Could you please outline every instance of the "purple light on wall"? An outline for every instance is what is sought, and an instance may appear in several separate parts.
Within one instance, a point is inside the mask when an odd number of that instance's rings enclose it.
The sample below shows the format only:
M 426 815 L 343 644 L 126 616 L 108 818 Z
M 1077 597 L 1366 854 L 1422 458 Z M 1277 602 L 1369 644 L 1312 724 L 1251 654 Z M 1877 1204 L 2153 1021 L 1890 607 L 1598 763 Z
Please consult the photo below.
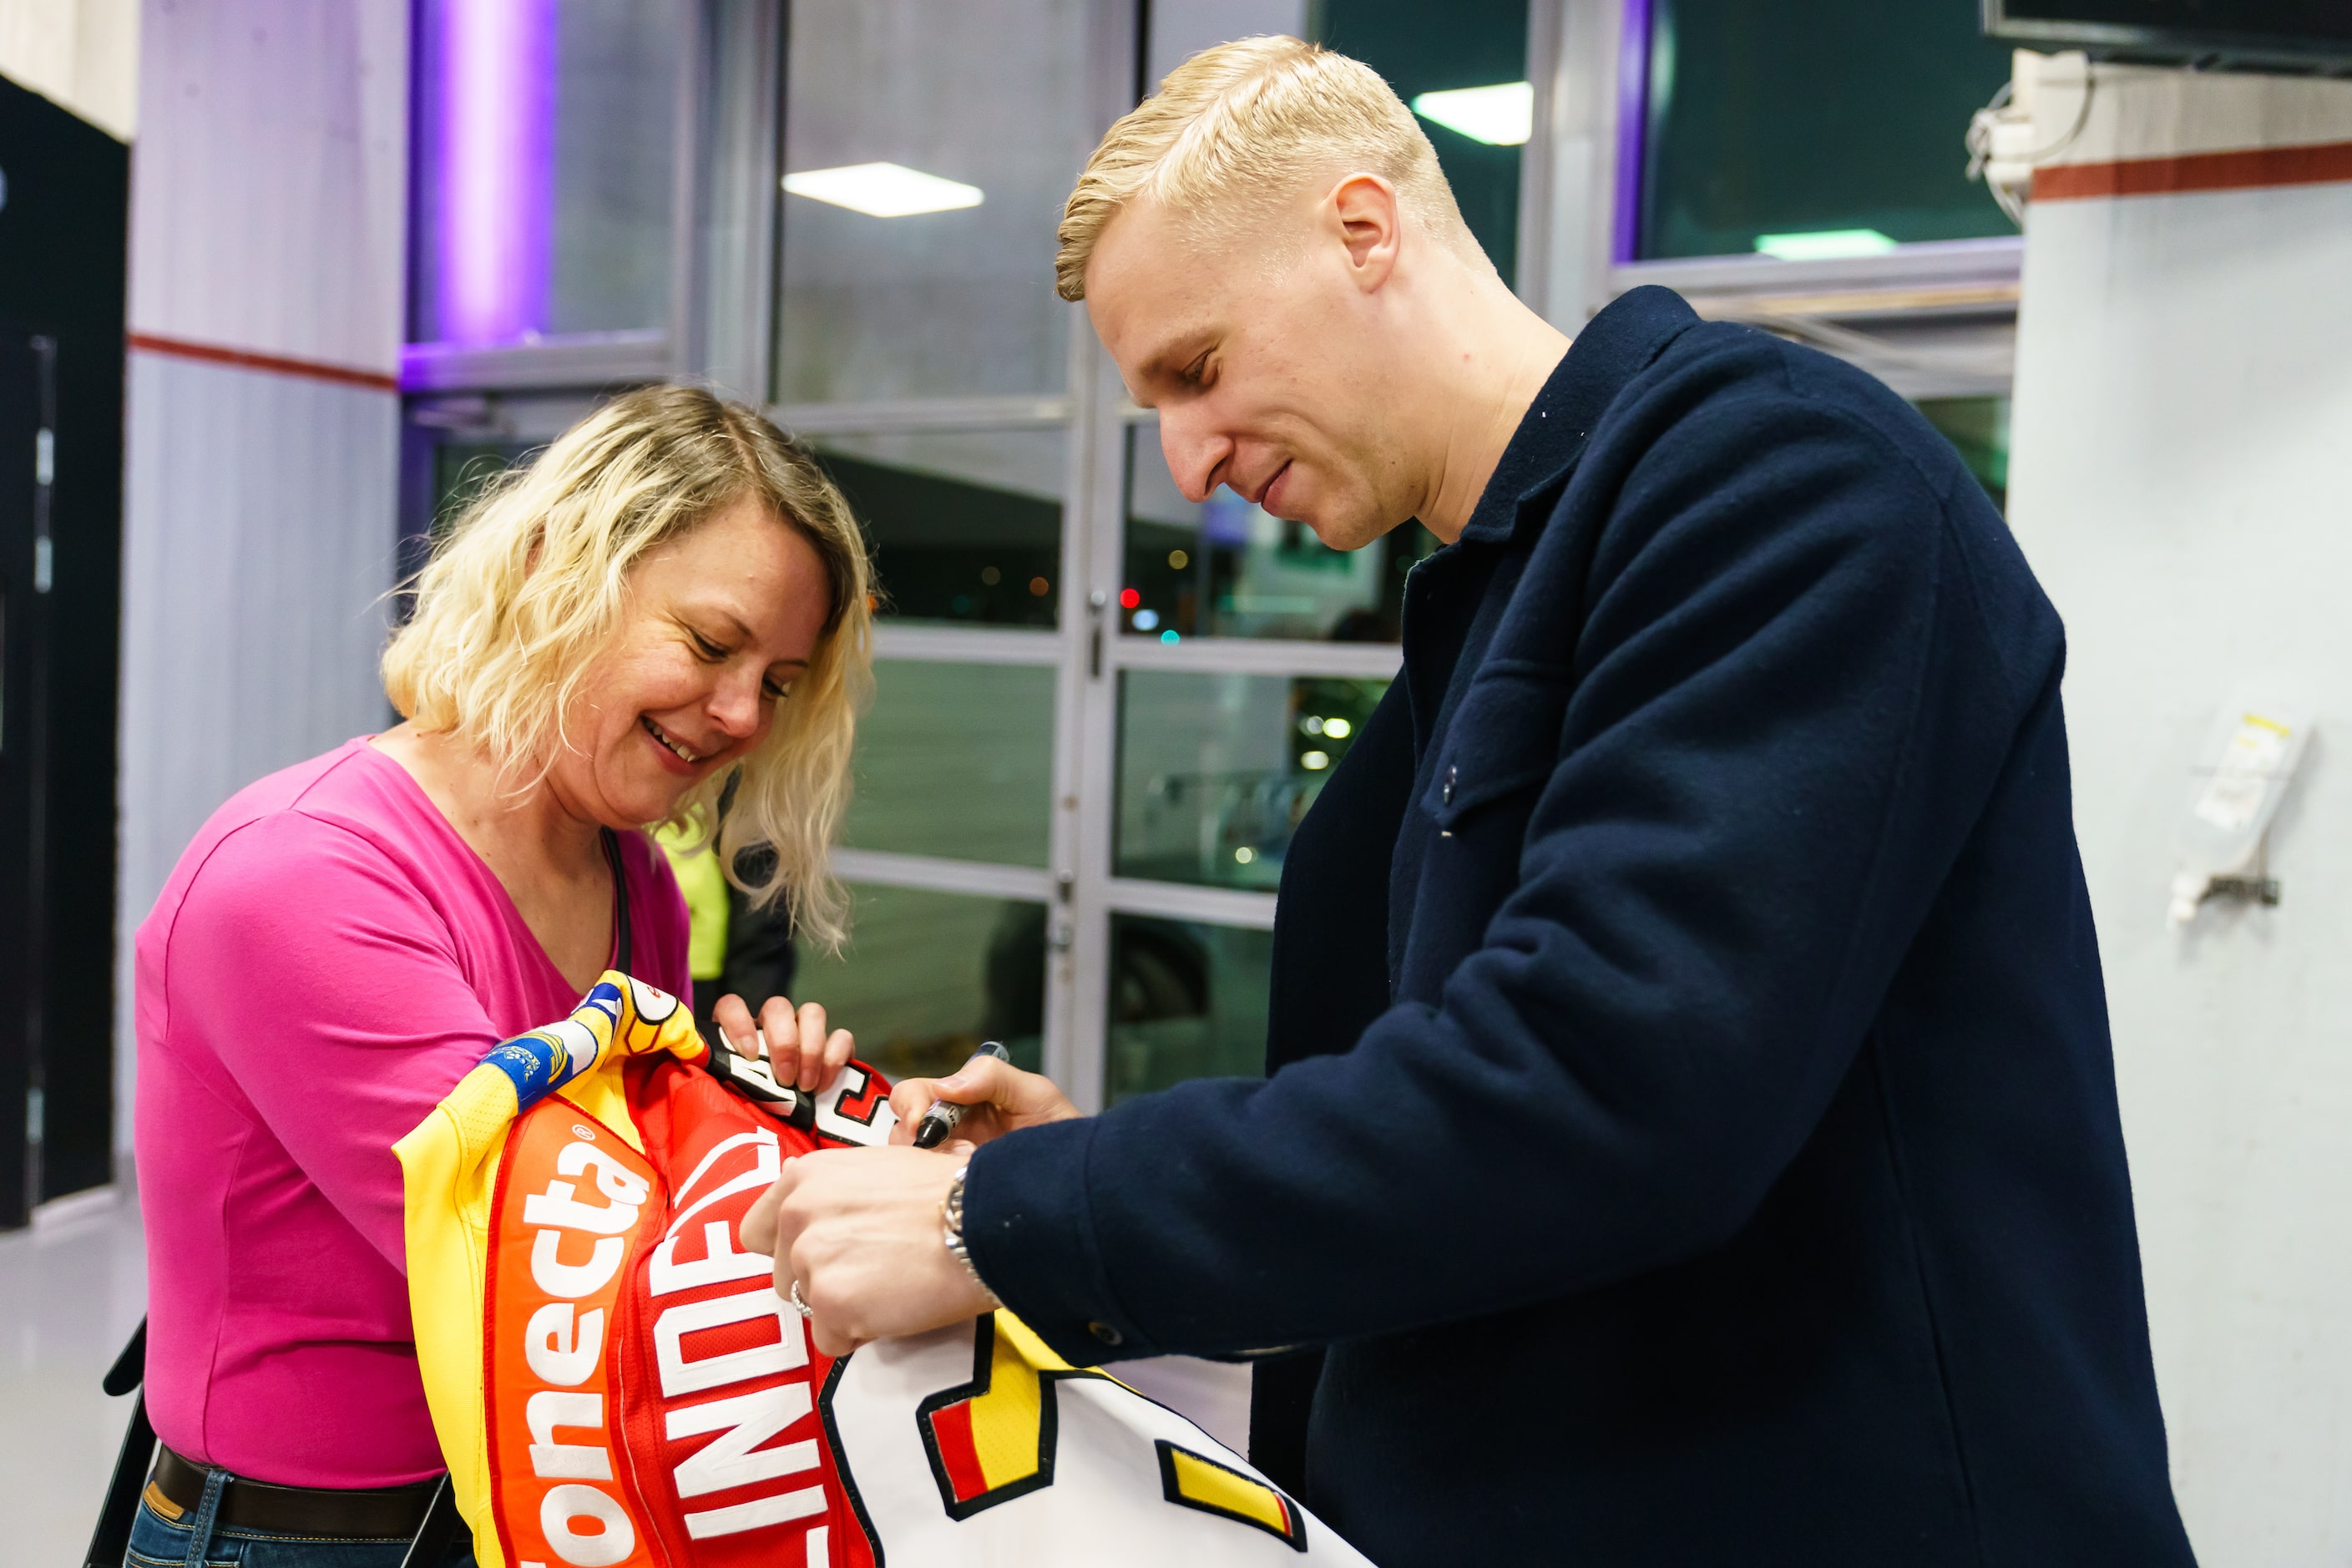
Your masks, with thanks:
M 465 343 L 505 342 L 543 330 L 546 321 L 551 218 L 556 0 L 440 0 L 433 6 L 437 23 L 437 299 L 440 339 Z
M 1648 98 L 1653 0 L 1625 0 L 1622 20 L 1616 100 L 1618 110 L 1612 246 L 1612 260 L 1622 264 L 1637 258 Z

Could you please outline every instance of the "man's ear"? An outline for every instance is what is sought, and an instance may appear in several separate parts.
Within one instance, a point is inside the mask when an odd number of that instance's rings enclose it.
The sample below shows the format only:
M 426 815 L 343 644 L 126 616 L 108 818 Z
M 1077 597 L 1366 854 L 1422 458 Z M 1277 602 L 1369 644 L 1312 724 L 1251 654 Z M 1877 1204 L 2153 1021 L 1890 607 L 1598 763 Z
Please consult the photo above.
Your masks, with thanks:
M 1375 174 L 1360 173 L 1349 175 L 1334 186 L 1324 204 L 1327 221 L 1345 246 L 1355 281 L 1366 292 L 1374 292 L 1384 285 L 1396 265 L 1402 235 L 1401 211 L 1395 189 L 1386 179 Z

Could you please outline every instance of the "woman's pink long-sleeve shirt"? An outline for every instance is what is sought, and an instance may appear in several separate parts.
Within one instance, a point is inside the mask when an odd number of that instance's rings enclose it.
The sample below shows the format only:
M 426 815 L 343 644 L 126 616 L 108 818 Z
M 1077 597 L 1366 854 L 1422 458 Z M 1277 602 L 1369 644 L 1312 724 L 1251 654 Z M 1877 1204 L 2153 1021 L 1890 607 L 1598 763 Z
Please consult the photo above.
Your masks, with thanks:
M 362 1488 L 412 1483 L 442 1470 L 414 1350 L 404 1274 L 401 1170 L 392 1149 L 496 1042 L 566 1016 L 578 1000 L 491 873 L 403 767 L 362 739 L 249 785 L 215 812 L 185 852 L 137 937 L 138 1171 L 151 1267 L 146 1399 L 158 1436 L 183 1456 L 278 1485 Z M 664 858 L 640 834 L 622 835 L 636 975 L 686 996 L 688 912 Z

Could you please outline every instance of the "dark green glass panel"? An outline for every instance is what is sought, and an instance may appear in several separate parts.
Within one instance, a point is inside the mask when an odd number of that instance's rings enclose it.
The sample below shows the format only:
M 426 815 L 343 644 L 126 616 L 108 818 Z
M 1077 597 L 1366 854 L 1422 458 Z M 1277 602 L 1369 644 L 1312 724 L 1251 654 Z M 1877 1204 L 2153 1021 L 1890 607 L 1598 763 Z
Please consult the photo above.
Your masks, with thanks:
M 1358 552 L 1329 550 L 1305 524 L 1274 518 L 1222 485 L 1205 504 L 1186 500 L 1168 470 L 1155 427 L 1141 425 L 1129 431 L 1121 629 L 1157 637 L 1229 636 L 1325 641 L 1393 642 L 1399 639 L 1404 580 L 1412 565 L 1438 546 L 1435 538 L 1416 523 L 1406 523 Z
M 491 479 L 536 454 L 539 446 L 514 442 L 450 442 L 433 447 L 433 500 L 430 534 L 436 542 Z
M 1105 1086 L 1106 1104 L 1195 1078 L 1216 1076 L 1261 1077 L 1264 1069 L 1272 943 L 1271 932 L 1117 914 L 1112 920 L 1112 959 Z
M 1049 667 L 961 664 L 888 658 L 876 661 L 876 701 L 859 723 L 855 761 L 856 787 L 843 837 L 854 847 L 1044 868 L 1049 852 L 1055 670 Z
M 839 956 L 822 953 L 803 943 L 793 1001 L 823 1003 L 832 1026 L 854 1031 L 857 1054 L 893 1079 L 942 1075 L 961 1065 L 982 1039 L 995 1038 L 1008 1046 L 1017 1065 L 1037 1071 L 1042 1044 L 1045 954 L 1045 910 L 1041 905 L 929 891 L 861 885 L 854 889 L 856 908 L 849 943 Z
M 1270 891 L 1277 885 L 1284 857 L 1297 826 L 1386 691 L 1386 680 L 1128 671 L 1122 678 L 1114 873 L 1123 877 Z
M 1407 103 L 1423 92 L 1517 82 L 1527 79 L 1528 0 L 1447 0 L 1441 5 L 1423 0 L 1311 0 L 1307 34 L 1312 39 L 1372 67 Z M 1520 148 L 1491 145 L 1423 121 L 1467 225 L 1507 283 L 1515 279 Z
M 1962 139 L 1972 112 L 1989 100 L 2010 77 L 2010 47 L 1980 37 L 1977 0 L 1653 0 L 1639 257 L 1655 258 L 1753 252 L 1759 236 L 1867 229 L 1897 242 L 1949 240 L 2014 233 L 1982 185 L 1967 180 Z
M 1064 437 L 1057 430 L 823 437 L 812 440 L 820 460 L 848 498 L 874 548 L 885 616 L 906 621 L 1036 627 L 1055 626 L 1059 595 Z
M 2009 458 L 2010 399 L 1997 396 L 1921 399 L 1915 405 L 1954 446 L 1997 505 L 2005 510 Z

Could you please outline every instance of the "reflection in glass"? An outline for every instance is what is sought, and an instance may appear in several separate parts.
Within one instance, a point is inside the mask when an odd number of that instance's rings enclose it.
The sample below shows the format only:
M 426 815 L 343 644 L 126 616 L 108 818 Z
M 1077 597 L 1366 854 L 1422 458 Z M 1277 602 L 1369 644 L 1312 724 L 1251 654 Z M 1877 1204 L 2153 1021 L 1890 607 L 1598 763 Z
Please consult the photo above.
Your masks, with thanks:
M 534 445 L 512 441 L 449 441 L 436 444 L 432 449 L 433 462 L 431 537 L 436 542 L 491 479 L 529 458 L 539 448 Z
M 1171 639 L 1198 635 L 1364 642 L 1397 641 L 1405 576 L 1413 563 L 1436 547 L 1436 540 L 1417 524 L 1407 523 L 1360 551 L 1329 550 L 1305 524 L 1276 519 L 1223 486 L 1203 504 L 1187 500 L 1169 471 L 1155 427 L 1142 425 L 1129 431 L 1126 568 L 1120 601 L 1125 629 Z
M 1068 308 L 1055 296 L 1050 261 L 1063 204 L 1097 133 L 1086 96 L 1086 5 L 1071 0 L 793 0 L 784 155 L 792 176 L 832 172 L 828 179 L 794 179 L 798 190 L 831 193 L 785 196 L 777 402 L 803 403 L 1060 391 L 1064 383 Z M 978 190 L 977 204 L 919 212 L 879 184 L 878 163 Z
M 860 721 L 855 763 L 856 785 L 843 841 L 855 847 L 1038 867 L 1048 864 L 1055 670 L 1049 667 L 977 665 L 884 658 L 876 665 L 877 694 L 872 710 Z
M 1997 506 L 2005 510 L 2009 458 L 2010 399 L 1999 396 L 1917 399 L 1916 406 L 1950 441 Z
M 672 139 L 684 33 L 679 8 L 668 0 L 523 0 L 496 5 L 427 0 L 417 8 L 416 224 L 413 259 L 412 341 L 480 344 L 527 342 L 545 335 L 658 330 L 668 321 L 675 175 Z
M 1399 4 L 1394 0 L 1318 0 L 1307 9 L 1316 41 L 1369 65 L 1408 103 L 1424 92 L 1523 82 L 1528 76 L 1528 0 L 1445 0 L 1444 4 Z M 1418 121 L 1433 145 L 1465 223 L 1507 284 L 1515 279 L 1521 153 L 1519 145 L 1488 143 L 1423 117 Z
M 875 548 L 885 616 L 903 620 L 1051 628 L 1055 623 L 1058 603 L 1065 437 L 1059 429 L 983 432 L 929 431 L 883 435 L 827 435 L 810 438 L 810 444 L 849 500 Z
M 2013 234 L 2012 226 L 1955 153 L 1957 132 L 2010 78 L 2010 46 L 1981 37 L 1978 0 L 1798 0 L 1769 6 L 1744 0 L 1652 0 L 1638 257 L 1651 258 L 1756 252 L 1766 236 L 1780 243 L 1845 234 L 1853 244 L 1943 240 Z
M 1198 674 L 1131 670 L 1122 674 L 1114 874 L 1129 878 L 1272 890 L 1296 826 L 1384 694 L 1386 680 Z
M 1106 1105 L 1194 1078 L 1212 1076 L 1261 1077 L 1264 1070 L 1272 942 L 1271 932 L 1121 914 L 1112 916 L 1112 961 L 1105 1085 Z
M 857 1055 L 895 1081 L 909 1076 L 940 1076 L 961 1065 L 982 1040 L 994 1038 L 1007 1045 L 1016 1064 L 1035 1071 L 1041 1063 L 1045 957 L 1045 910 L 1039 905 L 929 891 L 860 885 L 854 889 L 856 912 L 849 943 L 838 957 L 803 948 L 793 1001 L 823 1003 L 831 1025 L 855 1032 Z

